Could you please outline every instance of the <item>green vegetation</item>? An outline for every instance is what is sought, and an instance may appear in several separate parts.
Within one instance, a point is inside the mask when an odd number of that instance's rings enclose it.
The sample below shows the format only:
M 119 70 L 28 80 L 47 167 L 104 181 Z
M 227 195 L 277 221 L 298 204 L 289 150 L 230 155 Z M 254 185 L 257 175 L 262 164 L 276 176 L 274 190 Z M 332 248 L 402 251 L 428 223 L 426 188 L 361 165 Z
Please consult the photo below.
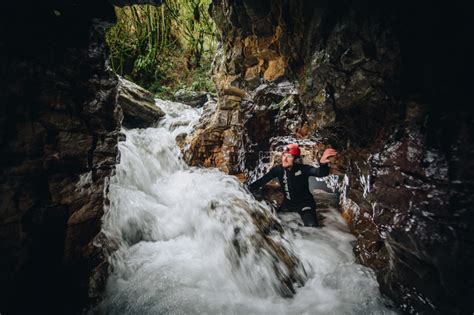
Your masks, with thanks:
M 160 7 L 149 5 L 136 5 L 115 9 L 118 23 L 109 29 L 106 35 L 106 41 L 109 48 L 109 59 L 111 67 L 115 72 L 155 93 L 157 97 L 170 99 L 178 89 L 184 89 L 192 91 L 207 91 L 215 94 L 215 89 L 209 75 L 210 65 L 216 49 L 217 33 L 213 20 L 209 17 L 208 8 L 211 0 L 165 0 Z

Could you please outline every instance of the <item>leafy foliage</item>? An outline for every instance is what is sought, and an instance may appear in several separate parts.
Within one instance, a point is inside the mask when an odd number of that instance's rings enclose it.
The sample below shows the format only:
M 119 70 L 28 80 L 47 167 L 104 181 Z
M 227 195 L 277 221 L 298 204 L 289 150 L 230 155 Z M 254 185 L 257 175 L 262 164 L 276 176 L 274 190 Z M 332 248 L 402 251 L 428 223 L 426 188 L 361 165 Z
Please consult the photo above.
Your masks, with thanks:
M 155 93 L 158 97 L 171 98 L 176 89 L 202 90 L 216 92 L 209 74 L 210 65 L 216 49 L 217 35 L 216 28 L 207 11 L 211 0 L 167 0 L 159 7 L 148 5 L 137 5 L 121 8 L 116 8 L 117 22 L 106 34 L 106 39 L 109 49 L 109 60 L 111 68 L 117 73 L 131 80 Z

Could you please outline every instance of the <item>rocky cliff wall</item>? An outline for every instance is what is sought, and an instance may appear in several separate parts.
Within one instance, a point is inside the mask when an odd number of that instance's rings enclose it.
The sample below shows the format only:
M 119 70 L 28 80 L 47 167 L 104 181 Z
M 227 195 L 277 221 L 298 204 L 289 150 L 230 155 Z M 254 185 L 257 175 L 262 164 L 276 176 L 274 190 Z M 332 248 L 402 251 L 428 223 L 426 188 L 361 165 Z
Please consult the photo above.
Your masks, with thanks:
M 467 14 L 467 7 L 454 3 L 443 6 L 424 1 L 414 4 L 367 1 L 253 1 L 215 0 L 210 9 L 222 35 L 221 49 L 214 63 L 214 76 L 219 96 L 217 105 L 209 108 L 194 136 L 188 140 L 187 159 L 193 165 L 214 166 L 243 178 L 254 176 L 253 170 L 263 161 L 261 152 L 278 150 L 285 141 L 311 140 L 309 148 L 316 157 L 326 145 L 334 146 L 340 154 L 332 165 L 333 173 L 339 174 L 337 189 L 341 198 L 341 210 L 357 240 L 354 251 L 359 262 L 375 269 L 382 290 L 404 312 L 465 313 L 474 309 L 470 296 L 474 294 L 473 263 L 472 161 L 468 158 L 473 152 L 473 118 L 468 109 L 468 95 L 472 87 L 472 49 L 467 41 L 473 25 Z
M 108 179 L 113 173 L 115 165 L 120 160 L 117 145 L 122 118 L 121 108 L 116 105 L 117 79 L 105 66 L 106 56 L 104 30 L 116 20 L 111 1 L 11 1 L 2 4 L 0 35 L 0 86 L 1 163 L 0 192 L 0 314 L 46 313 L 71 314 L 76 313 L 99 298 L 107 272 L 107 263 L 100 242 L 101 217 L 107 204 Z M 134 1 L 120 1 L 121 6 Z

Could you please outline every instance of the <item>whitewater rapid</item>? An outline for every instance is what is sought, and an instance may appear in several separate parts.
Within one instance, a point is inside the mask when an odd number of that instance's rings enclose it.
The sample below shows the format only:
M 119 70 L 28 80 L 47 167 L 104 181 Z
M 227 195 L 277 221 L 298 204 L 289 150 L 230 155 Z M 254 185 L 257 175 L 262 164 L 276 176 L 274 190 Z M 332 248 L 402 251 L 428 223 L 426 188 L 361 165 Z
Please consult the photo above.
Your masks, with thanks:
M 199 119 L 202 111 L 183 104 L 156 100 L 167 115 L 157 128 L 122 130 L 127 139 L 119 144 L 121 159 L 115 175 L 111 180 L 109 193 L 110 205 L 103 217 L 103 231 L 110 246 L 116 249 L 109 259 L 111 268 L 104 299 L 95 311 L 105 314 L 393 314 L 384 305 L 372 270 L 355 263 L 351 243 L 354 239 L 336 209 L 327 209 L 324 228 L 301 227 L 299 216 L 291 213 L 279 217 L 285 232 L 271 234 L 271 239 L 300 259 L 303 268 L 297 272 L 305 276 L 305 285 L 296 285 L 296 294 L 290 298 L 281 296 L 277 289 L 279 281 L 275 274 L 275 257 L 268 250 L 259 248 L 255 237 L 257 230 L 248 209 L 274 218 L 269 205 L 254 199 L 236 178 L 214 169 L 204 169 L 189 167 L 183 162 L 180 150 L 175 141 L 176 136 L 190 132 Z M 246 248 L 245 254 L 236 254 L 235 238 L 238 230 L 240 246 Z

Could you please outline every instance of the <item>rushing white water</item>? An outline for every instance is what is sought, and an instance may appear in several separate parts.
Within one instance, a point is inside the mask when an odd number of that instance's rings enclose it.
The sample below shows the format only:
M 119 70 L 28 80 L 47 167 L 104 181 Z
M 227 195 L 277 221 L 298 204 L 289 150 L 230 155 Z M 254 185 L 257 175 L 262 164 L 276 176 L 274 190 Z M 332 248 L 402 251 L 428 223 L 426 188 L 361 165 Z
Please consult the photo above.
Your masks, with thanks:
M 310 228 L 299 226 L 299 216 L 290 213 L 280 218 L 285 230 L 283 234 L 272 232 L 270 237 L 290 254 L 299 257 L 305 271 L 301 268 L 296 271 L 307 283 L 297 286 L 296 293 L 292 298 L 284 297 L 278 291 L 279 281 L 275 273 L 275 255 L 259 243 L 264 238 L 260 237 L 249 213 L 256 212 L 273 217 L 269 206 L 254 199 L 235 178 L 213 169 L 190 168 L 182 161 L 179 149 L 175 143 L 175 136 L 190 131 L 199 118 L 200 111 L 182 104 L 158 101 L 167 116 L 158 128 L 124 130 L 126 141 L 120 143 L 121 161 L 111 182 L 109 198 L 111 203 L 103 218 L 103 231 L 109 240 L 117 249 L 110 258 L 112 272 L 108 279 L 105 297 L 97 310 L 105 314 L 344 314 L 389 314 L 382 301 L 374 275 L 369 269 L 355 263 L 350 242 L 355 240 L 335 210 L 328 211 L 324 228 Z M 288 273 L 285 267 L 277 264 L 283 274 Z M 236 241 L 240 247 L 240 256 L 235 248 Z

